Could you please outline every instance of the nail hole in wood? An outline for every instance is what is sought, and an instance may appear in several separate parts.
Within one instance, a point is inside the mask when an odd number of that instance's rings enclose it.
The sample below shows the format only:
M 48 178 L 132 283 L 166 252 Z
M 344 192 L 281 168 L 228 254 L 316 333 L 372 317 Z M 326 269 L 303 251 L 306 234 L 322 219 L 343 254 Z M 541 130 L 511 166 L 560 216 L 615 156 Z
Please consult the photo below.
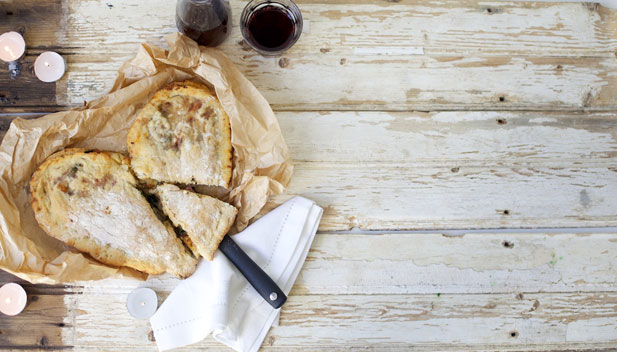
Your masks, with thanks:
M 455 173 L 459 171 L 461 169 L 458 167 L 453 167 L 452 169 L 451 167 L 451 172 Z
M 507 210 L 503 210 L 503 214 L 506 215 L 510 215 L 510 214 L 509 210 L 505 209 Z
M 485 10 L 489 13 L 492 13 L 493 11 L 493 9 L 489 8 L 488 8 Z
M 512 338 L 517 338 L 519 334 L 517 331 L 512 331 L 511 330 L 510 335 Z
M 38 301 L 39 297 L 37 296 L 32 296 L 30 300 L 33 302 L 34 302 Z
M 287 58 L 281 58 L 278 63 L 281 68 L 284 68 L 288 66 L 289 64 L 289 59 Z
M 322 53 L 326 53 L 330 52 L 331 49 L 327 48 L 321 48 L 320 51 Z
M 523 293 L 518 293 L 516 296 L 516 297 L 518 300 L 522 300 L 524 297 Z
M 507 122 L 507 120 L 503 118 L 499 118 L 496 120 L 498 124 L 503 125 L 505 125 Z
M 505 97 L 504 96 L 500 96 L 499 99 L 500 102 L 505 102 Z
M 0 329 L 0 335 L 4 334 L 3 333 L 2 329 L 1 331 Z
M 46 336 L 42 336 L 39 342 L 40 347 L 41 346 L 47 346 L 49 342 L 47 337 Z
M 340 63 L 340 65 L 344 65 L 346 63 L 347 59 L 345 58 L 341 58 Z M 616 54 L 617 56 L 617 53 Z
M 511 242 L 506 240 L 502 242 L 503 247 L 508 248 L 513 248 L 514 246 L 515 245 Z
M 12 11 L 6 11 L 6 15 L 10 16 L 14 14 L 13 13 Z
M 61 322 L 61 323 L 56 324 L 57 326 L 63 328 L 61 327 L 65 327 L 65 323 Z

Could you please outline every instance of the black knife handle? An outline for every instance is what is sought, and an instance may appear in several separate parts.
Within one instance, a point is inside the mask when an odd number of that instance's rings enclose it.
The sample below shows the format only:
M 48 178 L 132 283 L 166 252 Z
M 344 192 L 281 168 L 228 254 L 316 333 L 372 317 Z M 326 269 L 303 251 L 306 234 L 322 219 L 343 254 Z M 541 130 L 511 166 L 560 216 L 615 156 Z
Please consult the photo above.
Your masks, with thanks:
M 270 305 L 276 309 L 280 308 L 286 301 L 287 297 L 274 281 L 233 241 L 229 235 L 225 235 L 219 246 L 219 248 L 222 252 L 236 267 L 244 276 L 247 280 L 255 289 Z

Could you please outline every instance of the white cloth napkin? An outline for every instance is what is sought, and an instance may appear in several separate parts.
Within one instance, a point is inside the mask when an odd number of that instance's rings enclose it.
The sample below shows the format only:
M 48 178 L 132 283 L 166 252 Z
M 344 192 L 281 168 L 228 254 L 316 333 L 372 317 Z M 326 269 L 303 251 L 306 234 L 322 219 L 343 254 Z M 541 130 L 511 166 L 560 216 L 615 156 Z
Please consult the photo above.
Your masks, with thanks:
M 221 252 L 217 251 L 213 261 L 202 260 L 194 274 L 177 286 L 150 320 L 159 350 L 165 350 L 198 342 L 212 333 L 214 338 L 238 351 L 257 351 L 271 326 L 278 323 L 280 309 L 273 309 L 254 289 Z M 284 293 L 288 295 L 306 258 L 319 224 L 323 210 L 312 201 L 301 197 L 294 197 L 260 219 L 240 233 L 233 236 L 235 242 L 277 283 Z

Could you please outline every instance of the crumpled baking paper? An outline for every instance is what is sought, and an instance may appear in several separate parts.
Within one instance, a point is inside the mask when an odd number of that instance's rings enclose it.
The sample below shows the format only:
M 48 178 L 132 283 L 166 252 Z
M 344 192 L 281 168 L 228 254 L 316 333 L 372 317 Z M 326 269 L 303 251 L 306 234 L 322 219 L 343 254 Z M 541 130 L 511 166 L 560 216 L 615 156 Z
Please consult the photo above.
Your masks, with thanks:
M 208 187 L 195 187 L 198 191 L 210 194 L 235 205 L 239 210 L 234 230 L 241 231 L 266 203 L 270 195 L 281 193 L 290 180 L 293 169 L 287 147 L 276 118 L 267 101 L 222 52 L 212 48 L 200 47 L 192 40 L 176 32 L 165 37 L 170 50 L 143 43 L 134 58 L 122 65 L 110 93 L 77 109 L 47 115 L 33 120 L 14 119 L 0 146 L 0 268 L 33 283 L 55 283 L 101 279 L 109 277 L 130 277 L 144 280 L 148 275 L 131 269 L 107 266 L 47 235 L 37 224 L 29 200 L 28 183 L 37 166 L 53 153 L 66 147 L 92 148 L 126 153 L 126 137 L 129 129 L 140 110 L 159 89 L 174 81 L 192 80 L 206 84 L 214 90 L 230 118 L 234 151 L 232 187 L 227 190 Z

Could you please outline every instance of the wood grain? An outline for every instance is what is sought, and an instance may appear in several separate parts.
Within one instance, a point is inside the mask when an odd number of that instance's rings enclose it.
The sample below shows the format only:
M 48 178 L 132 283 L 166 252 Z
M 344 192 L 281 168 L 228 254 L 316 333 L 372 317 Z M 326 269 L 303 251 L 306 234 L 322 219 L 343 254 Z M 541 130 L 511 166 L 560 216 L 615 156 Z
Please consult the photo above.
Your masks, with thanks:
M 23 286 L 28 296 L 28 303 L 24 311 L 16 316 L 7 316 L 0 313 L 0 350 L 33 350 L 38 349 L 55 350 L 72 349 L 71 343 L 74 313 L 66 308 L 65 302 L 74 302 L 73 294 L 78 293 L 81 287 L 77 286 L 70 288 L 63 285 L 33 285 L 5 272 L 0 269 L 0 286 L 10 282 L 16 282 Z
M 61 109 L 56 100 L 56 84 L 40 82 L 33 73 L 33 63 L 41 52 L 49 50 L 64 51 L 59 44 L 64 32 L 64 14 L 62 0 L 41 1 L 33 0 L 15 1 L 0 1 L 0 33 L 11 31 L 17 31 L 22 33 L 27 45 L 26 52 L 22 61 L 22 72 L 17 80 L 10 80 L 8 73 L 8 65 L 0 61 L 0 112 L 21 111 L 55 111 Z
M 355 228 L 368 230 L 563 227 L 594 227 L 617 226 L 617 199 L 611 195 L 617 193 L 617 129 L 615 113 L 474 112 L 404 113 L 376 112 L 280 112 L 278 117 L 295 163 L 295 173 L 286 195 L 274 197 L 264 213 L 295 195 L 303 195 L 318 202 L 326 210 L 319 231 L 343 231 Z M 0 123 L 3 129 L 9 126 L 5 123 Z
M 457 237 L 445 237 L 438 234 L 395 234 L 373 235 L 323 234 L 317 236 L 301 273 L 282 312 L 280 325 L 271 330 L 264 343 L 264 349 L 324 349 L 345 350 L 351 348 L 441 350 L 452 349 L 477 350 L 503 350 L 592 349 L 608 348 L 616 344 L 617 314 L 616 275 L 611 265 L 617 252 L 616 234 L 470 234 Z M 124 305 L 129 292 L 144 283 L 127 280 L 104 280 L 94 283 L 81 283 L 71 288 L 62 288 L 64 296 L 50 294 L 58 288 L 52 288 L 41 306 L 29 305 L 21 316 L 29 322 L 41 316 L 35 335 L 21 334 L 10 325 L 3 325 L 7 343 L 11 347 L 35 348 L 36 337 L 46 336 L 50 347 L 59 335 L 64 343 L 55 347 L 72 346 L 77 349 L 134 350 L 156 350 L 147 321 L 137 321 L 130 317 Z M 149 280 L 145 285 L 154 288 L 162 301 L 179 281 L 175 278 L 160 276 Z M 198 348 L 226 349 L 209 337 L 199 344 L 179 349 L 188 351 Z M 54 335 L 48 330 L 52 324 L 61 330 Z M 60 320 L 61 310 L 66 305 L 67 315 Z M 53 297 L 64 297 L 62 302 Z
M 617 79 L 612 73 L 616 68 L 615 49 L 617 45 L 617 11 L 579 4 L 482 2 L 476 1 L 446 1 L 431 3 L 404 0 L 398 3 L 358 1 L 350 8 L 348 0 L 331 2 L 311 1 L 299 2 L 309 29 L 283 58 L 263 58 L 242 46 L 238 24 L 243 1 L 232 1 L 234 24 L 232 35 L 221 48 L 239 67 L 277 110 L 615 110 Z M 104 94 L 110 88 L 120 63 L 134 55 L 139 44 L 145 41 L 161 43 L 163 34 L 174 32 L 174 3 L 163 0 L 150 1 L 147 7 L 135 0 L 121 2 L 113 1 L 69 0 L 63 8 L 67 21 L 60 21 L 62 28 L 41 29 L 45 34 L 28 42 L 39 49 L 51 37 L 56 37 L 56 46 L 68 60 L 68 73 L 57 85 L 56 106 L 75 106 Z M 3 112 L 36 111 L 33 107 L 42 105 L 37 99 L 24 96 L 18 104 L 2 107 Z M 10 83 L 9 91 L 14 90 L 18 83 Z
M 298 113 L 287 112 L 277 114 L 296 166 L 294 176 L 286 195 L 275 197 L 265 212 L 296 194 L 313 199 L 326 209 L 320 230 L 381 229 L 426 229 L 607 226 L 617 226 L 617 200 L 611 195 L 617 193 L 617 127 L 614 113 L 585 114 L 489 112 L 392 113 L 376 112 L 358 112 Z
M 493 351 L 558 350 L 613 350 L 617 343 L 617 272 L 612 264 L 617 254 L 616 233 L 559 234 L 527 233 L 468 233 L 454 237 L 437 234 L 401 233 L 401 229 L 435 229 L 617 226 L 617 75 L 617 11 L 591 4 L 539 3 L 463 0 L 424 1 L 298 0 L 307 25 L 300 41 L 282 57 L 263 58 L 242 45 L 237 23 L 244 1 L 232 0 L 234 26 L 231 38 L 221 47 L 263 94 L 275 109 L 297 168 L 287 195 L 275 197 L 264 212 L 297 193 L 315 200 L 326 209 L 319 233 L 281 315 L 281 325 L 272 329 L 264 342 L 263 350 L 489 350 Z M 0 32 L 24 26 L 28 49 L 25 59 L 26 73 L 17 81 L 9 81 L 0 64 L 0 137 L 6 131 L 13 116 L 36 117 L 38 113 L 69 108 L 106 94 L 121 63 L 134 55 L 140 42 L 162 43 L 163 34 L 174 32 L 174 1 L 98 0 L 0 1 Z M 156 350 L 148 322 L 131 319 L 125 308 L 126 295 L 138 285 L 155 288 L 161 302 L 179 281 L 162 275 L 144 282 L 116 280 L 49 286 L 24 284 L 31 302 L 20 316 L 0 319 L 0 350 L 60 349 L 133 351 Z M 68 62 L 68 73 L 56 84 L 39 84 L 30 73 L 32 61 L 44 50 L 58 50 Z M 178 349 L 184 351 L 199 349 L 229 351 L 210 337 L 196 345 Z M 366 235 L 342 232 L 357 230 L 387 230 Z M 0 271 L 0 284 L 16 279 Z
M 273 197 L 271 202 L 263 211 L 267 211 L 295 195 L 300 195 L 312 199 L 325 208 L 324 216 L 320 225 L 320 231 L 361 229 L 368 230 L 391 229 L 413 229 L 417 230 L 438 229 L 497 228 L 591 227 L 616 226 L 617 199 L 611 195 L 617 192 L 614 167 L 564 167 L 559 165 L 540 167 L 494 167 L 488 170 L 484 167 L 460 166 L 458 171 L 453 172 L 451 167 L 434 167 L 428 166 L 406 167 L 395 164 L 369 163 L 358 165 L 341 163 L 328 165 L 324 164 L 296 163 L 294 176 L 286 194 Z
M 463 236 L 452 237 L 433 234 L 335 235 L 318 235 L 291 294 L 416 294 L 435 293 L 463 294 L 529 292 L 573 292 L 616 291 L 617 274 L 612 269 L 611 258 L 617 255 L 617 236 L 613 234 L 564 234 L 554 235 L 521 233 L 517 234 L 475 234 L 471 231 Z
M 272 328 L 264 343 L 263 349 L 330 349 L 341 350 L 358 348 L 439 350 L 443 349 L 524 350 L 607 348 L 617 343 L 617 297 L 614 283 L 616 278 L 611 264 L 617 252 L 617 237 L 613 234 L 565 235 L 530 234 L 471 234 L 450 238 L 435 234 L 354 235 L 346 234 L 326 234 L 317 236 L 303 269 L 281 314 L 280 326 Z M 75 347 L 80 348 L 105 348 L 111 344 L 121 346 L 123 350 L 148 350 L 156 348 L 149 337 L 150 328 L 147 323 L 133 320 L 124 309 L 125 296 L 141 283 L 119 280 L 106 280 L 85 288 L 75 301 L 66 302 L 76 311 Z M 178 281 L 174 278 L 161 277 L 149 280 L 148 285 L 156 290 L 162 301 Z M 222 345 L 209 338 L 200 343 L 180 350 L 203 348 L 221 349 Z
M 612 268 L 612 262 L 617 253 L 617 235 L 596 233 L 578 234 L 510 233 L 476 233 L 470 231 L 464 235 L 451 237 L 438 234 L 400 233 L 364 235 L 352 234 L 317 234 L 301 272 L 290 295 L 377 295 L 400 294 L 491 294 L 525 292 L 529 293 L 548 292 L 556 293 L 597 292 L 617 292 L 617 273 Z M 79 289 L 85 295 L 94 294 L 98 295 L 126 293 L 142 283 L 136 281 L 116 280 L 102 280 Z M 179 281 L 169 276 L 159 276 L 148 280 L 148 286 L 162 293 L 162 299 Z
M 520 295 L 510 294 L 478 295 L 359 295 L 291 296 L 281 312 L 280 326 L 273 327 L 262 346 L 263 350 L 280 349 L 290 350 L 323 349 L 347 350 L 359 348 L 397 350 L 409 349 L 430 350 L 460 349 L 517 350 L 531 350 L 571 348 L 591 348 L 590 342 L 594 342 L 593 348 L 609 347 L 617 342 L 617 296 L 613 293 L 554 294 L 541 293 Z M 122 346 L 122 350 L 156 350 L 156 346 L 148 337 L 150 329 L 146 322 L 136 322 L 122 309 L 123 295 L 80 296 L 79 305 L 80 314 L 77 318 L 76 348 L 107 349 L 111 346 Z M 178 349 L 182 351 L 211 348 L 223 351 L 225 347 L 210 337 L 199 343 Z

